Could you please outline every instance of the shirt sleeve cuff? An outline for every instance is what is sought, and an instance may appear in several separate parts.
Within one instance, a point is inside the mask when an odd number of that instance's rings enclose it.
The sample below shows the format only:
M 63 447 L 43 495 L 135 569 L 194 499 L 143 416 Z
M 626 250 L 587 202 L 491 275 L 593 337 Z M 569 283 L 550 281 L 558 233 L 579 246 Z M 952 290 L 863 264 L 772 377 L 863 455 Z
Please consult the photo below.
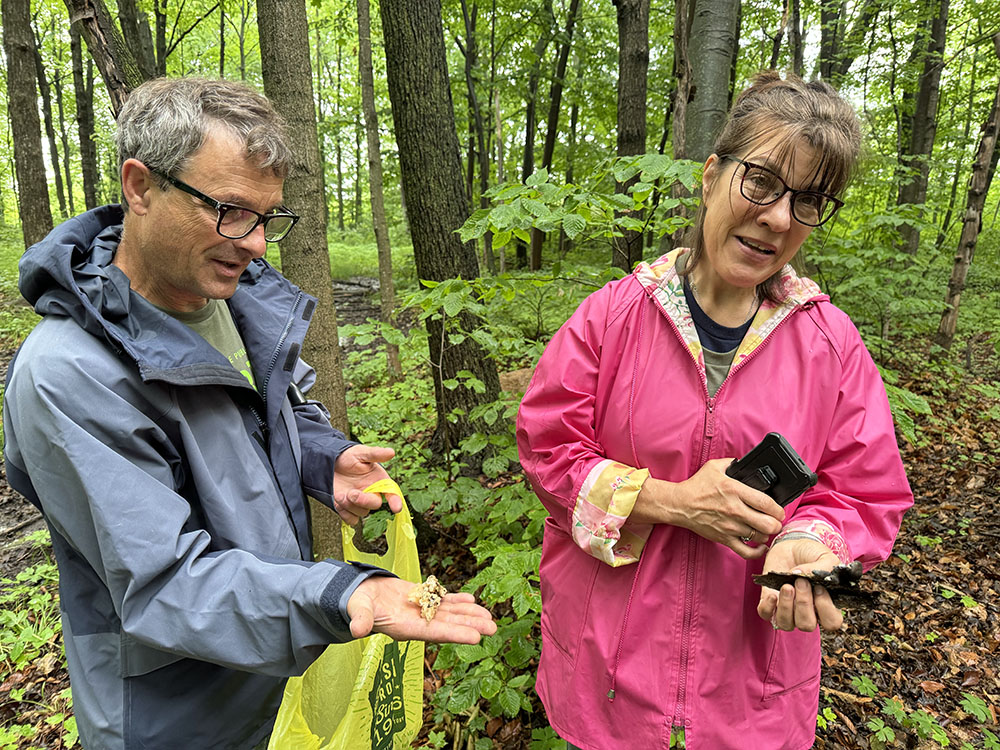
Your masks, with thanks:
M 648 469 L 638 469 L 610 460 L 603 460 L 594 467 L 583 482 L 572 515 L 572 533 L 575 543 L 589 554 L 614 567 L 636 563 L 652 529 L 652 524 L 636 524 L 627 522 L 642 486 L 649 475 Z
M 330 623 L 334 642 L 346 642 L 354 639 L 350 631 L 350 617 L 347 610 L 347 604 L 351 596 L 362 582 L 373 576 L 398 577 L 389 571 L 374 566 L 356 562 L 350 562 L 340 568 L 324 589 L 320 598 L 320 606 Z

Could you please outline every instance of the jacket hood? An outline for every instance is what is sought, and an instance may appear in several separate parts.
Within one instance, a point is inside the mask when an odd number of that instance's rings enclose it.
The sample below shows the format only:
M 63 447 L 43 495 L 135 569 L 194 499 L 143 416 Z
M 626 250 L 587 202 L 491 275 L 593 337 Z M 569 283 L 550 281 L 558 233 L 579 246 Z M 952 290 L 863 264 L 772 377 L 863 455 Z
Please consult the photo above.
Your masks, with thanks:
M 778 285 L 782 302 L 778 305 L 765 303 L 765 306 L 779 307 L 784 306 L 792 307 L 829 299 L 814 281 L 805 277 L 800 277 L 790 265 L 786 264 L 778 273 Z M 635 273 L 643 286 L 650 290 L 670 285 L 678 280 L 677 262 L 682 254 L 689 252 L 688 248 L 678 248 L 649 263 L 642 262 L 636 266 Z
M 246 383 L 224 358 L 201 337 L 185 325 L 168 316 L 130 288 L 130 279 L 112 261 L 122 236 L 124 213 L 120 205 L 108 205 L 86 212 L 59 225 L 44 239 L 29 248 L 19 262 L 19 287 L 22 294 L 40 316 L 69 317 L 88 333 L 108 341 L 115 350 L 127 352 L 137 363 L 144 376 L 172 378 L 165 371 L 202 366 L 207 364 L 215 373 L 238 385 Z M 289 283 L 275 274 L 263 277 L 269 266 L 262 260 L 253 260 L 241 277 L 240 288 L 260 282 L 290 287 Z M 229 306 L 247 297 L 239 287 Z M 280 325 L 284 323 L 259 321 L 257 326 Z M 268 333 L 269 337 L 277 340 L 279 333 Z M 253 335 L 253 331 L 244 331 L 244 335 Z

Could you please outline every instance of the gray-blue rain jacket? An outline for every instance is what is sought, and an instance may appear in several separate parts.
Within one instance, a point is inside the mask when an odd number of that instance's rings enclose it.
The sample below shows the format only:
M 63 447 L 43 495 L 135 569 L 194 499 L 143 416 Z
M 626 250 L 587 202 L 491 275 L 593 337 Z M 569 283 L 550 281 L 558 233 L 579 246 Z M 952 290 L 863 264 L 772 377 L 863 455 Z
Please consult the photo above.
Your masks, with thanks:
M 9 484 L 41 507 L 50 530 L 59 570 L 64 639 L 81 742 L 89 750 L 251 748 L 269 732 L 288 676 L 302 673 L 329 643 L 351 639 L 343 613 L 349 595 L 364 578 L 379 571 L 332 561 L 312 562 L 306 493 L 332 505 L 333 463 L 351 443 L 331 427 L 316 401 L 292 406 L 286 394 L 295 374 L 304 390 L 315 376 L 297 357 L 316 302 L 262 261 L 253 261 L 228 304 L 248 350 L 259 391 L 201 337 L 130 290 L 128 279 L 111 261 L 121 234 L 122 209 L 109 205 L 70 219 L 25 253 L 20 264 L 20 291 L 43 317 L 11 364 L 4 400 L 5 462 Z

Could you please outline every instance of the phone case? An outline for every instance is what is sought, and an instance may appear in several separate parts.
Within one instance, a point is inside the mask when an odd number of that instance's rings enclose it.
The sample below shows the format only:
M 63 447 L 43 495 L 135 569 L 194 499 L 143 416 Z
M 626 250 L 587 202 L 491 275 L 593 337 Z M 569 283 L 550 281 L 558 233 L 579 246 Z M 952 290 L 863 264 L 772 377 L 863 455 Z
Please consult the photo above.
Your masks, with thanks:
M 817 483 L 817 476 L 805 463 L 784 437 L 778 433 L 771 432 L 742 458 L 734 460 L 725 471 L 727 475 L 751 487 L 767 494 L 781 506 L 787 505 Z

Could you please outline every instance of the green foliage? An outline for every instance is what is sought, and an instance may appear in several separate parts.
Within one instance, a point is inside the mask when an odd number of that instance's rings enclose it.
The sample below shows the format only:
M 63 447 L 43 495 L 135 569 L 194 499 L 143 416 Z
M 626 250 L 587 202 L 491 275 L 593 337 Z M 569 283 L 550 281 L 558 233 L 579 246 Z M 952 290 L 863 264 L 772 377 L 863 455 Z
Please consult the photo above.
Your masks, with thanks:
M 587 185 L 559 184 L 546 169 L 539 170 L 522 183 L 509 183 L 492 188 L 485 194 L 494 204 L 493 208 L 477 210 L 459 230 L 463 241 L 477 239 L 491 231 L 493 248 L 503 248 L 513 237 L 529 243 L 532 228 L 544 232 L 563 231 L 571 241 L 601 240 L 608 241 L 628 231 L 647 231 L 657 238 L 683 228 L 689 222 L 676 211 L 683 205 L 693 205 L 691 200 L 671 197 L 671 189 L 679 182 L 689 191 L 693 190 L 700 176 L 700 165 L 686 160 L 674 160 L 666 155 L 652 153 L 639 156 L 610 158 L 596 167 Z M 637 179 L 625 193 L 615 191 L 615 183 L 624 183 Z
M 14 673 L 35 671 L 42 674 L 48 673 L 64 659 L 59 639 L 61 628 L 58 597 L 58 576 L 55 563 L 51 557 L 48 532 L 40 531 L 26 536 L 21 543 L 31 545 L 42 561 L 24 569 L 13 578 L 0 579 L 0 683 L 7 683 Z M 31 702 L 38 713 L 48 711 L 43 723 L 50 727 L 58 727 L 64 747 L 71 748 L 78 744 L 78 736 L 75 719 L 68 714 L 73 703 L 68 688 L 39 703 L 34 693 L 29 701 L 25 688 L 14 687 L 9 690 L 9 700 L 13 702 Z M 39 733 L 39 727 L 21 719 L 0 727 L 0 750 L 11 750 L 22 747 Z

